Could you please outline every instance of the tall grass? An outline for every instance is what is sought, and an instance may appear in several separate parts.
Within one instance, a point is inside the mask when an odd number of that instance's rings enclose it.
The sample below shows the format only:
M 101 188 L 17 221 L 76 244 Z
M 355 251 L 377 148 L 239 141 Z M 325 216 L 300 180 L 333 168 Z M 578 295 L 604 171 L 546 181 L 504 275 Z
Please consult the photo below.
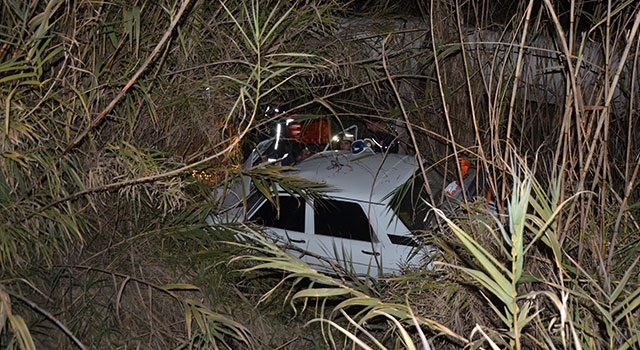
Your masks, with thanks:
M 295 52 L 296 41 L 302 41 L 326 10 L 323 5 L 310 10 L 298 5 L 228 2 L 205 3 L 167 1 L 160 4 L 120 2 L 56 1 L 28 4 L 3 0 L 0 50 L 0 95 L 3 101 L 0 171 L 1 224 L 0 257 L 3 308 L 0 317 L 0 343 L 4 347 L 34 348 L 32 344 L 63 347 L 146 346 L 198 348 L 256 346 L 246 327 L 227 316 L 225 307 L 211 304 L 200 288 L 183 282 L 201 268 L 185 273 L 168 263 L 175 250 L 190 253 L 216 245 L 215 238 L 201 233 L 207 207 L 201 203 L 207 194 L 191 175 L 193 169 L 208 168 L 230 173 L 241 160 L 241 147 L 249 131 L 260 127 L 263 107 L 292 86 L 291 81 L 324 68 L 313 54 Z M 180 264 L 193 267 L 188 257 L 179 257 Z
M 414 301 L 408 308 L 429 322 L 418 323 L 430 330 L 411 334 L 414 340 L 427 333 L 427 344 L 449 337 L 442 346 L 486 346 L 494 348 L 633 348 L 638 346 L 638 293 L 635 207 L 627 205 L 637 201 L 636 173 L 638 168 L 634 116 L 637 105 L 637 67 L 639 8 L 631 2 L 611 2 L 606 5 L 575 1 L 565 4 L 530 1 L 502 12 L 487 2 L 459 4 L 432 1 L 422 7 L 431 37 L 424 51 L 414 51 L 417 57 L 425 57 L 427 81 L 423 86 L 424 101 L 411 101 L 396 88 L 404 78 L 392 75 L 387 68 L 395 65 L 392 57 L 385 56 L 384 43 L 402 31 L 371 33 L 369 38 L 355 40 L 371 44 L 377 36 L 382 44 L 380 70 L 366 68 L 377 95 L 399 111 L 399 122 L 409 130 L 410 144 L 436 152 L 432 158 L 457 158 L 458 154 L 472 155 L 488 176 L 488 184 L 498 207 L 499 220 L 487 211 L 474 212 L 486 199 L 467 203 L 467 213 L 454 221 L 444 218 L 452 232 L 437 237 L 443 248 L 443 267 L 436 275 L 444 283 L 415 282 L 415 276 L 405 276 L 391 282 L 394 289 L 388 296 Z M 407 321 L 407 313 L 391 312 L 395 317 L 388 321 L 398 343 L 383 343 L 386 334 L 365 326 L 369 309 L 362 300 L 363 312 L 321 307 L 320 322 L 330 325 L 326 342 L 333 347 L 341 347 L 334 336 L 355 347 L 412 347 L 394 321 Z M 477 324 L 454 322 L 459 316 L 434 311 L 432 294 L 447 293 L 440 301 L 460 303 L 437 308 L 472 313 Z M 352 293 L 349 287 L 337 285 L 335 289 L 303 290 L 306 306 L 311 297 L 325 300 Z M 258 266 L 298 272 L 282 262 Z M 456 293 L 481 302 L 481 306 L 461 302 Z M 381 301 L 375 299 L 394 310 L 401 309 L 398 304 Z M 431 321 L 445 328 L 429 328 Z M 436 113 L 428 114 L 430 106 Z
M 300 345 L 315 330 L 328 347 L 455 348 L 633 348 L 638 346 L 637 175 L 639 167 L 636 123 L 640 10 L 634 1 L 586 2 L 527 1 L 515 5 L 485 1 L 457 2 L 434 0 L 405 6 L 374 2 L 357 8 L 342 4 L 257 1 L 72 2 L 63 0 L 31 3 L 3 0 L 0 13 L 0 99 L 4 101 L 0 121 L 0 301 L 0 345 L 28 349 L 46 343 L 66 347 L 154 346 L 192 348 L 277 347 L 289 341 Z M 272 120 L 261 113 L 267 104 L 280 105 L 307 118 L 329 117 L 336 126 L 373 119 L 385 122 L 402 134 L 405 148 L 431 159 L 455 177 L 461 175 L 454 159 L 468 156 L 483 170 L 499 216 L 484 210 L 487 198 L 468 198 L 458 217 L 446 219 L 449 228 L 426 237 L 442 247 L 440 268 L 370 284 L 355 280 L 329 278 L 309 269 L 248 228 L 203 230 L 209 184 L 238 174 L 243 151 L 264 136 Z M 270 339 L 268 328 L 249 329 L 241 320 L 255 304 L 267 308 L 263 319 L 284 310 L 269 306 L 284 299 L 309 331 L 293 341 L 286 332 Z M 274 181 L 288 182 L 294 192 L 301 185 L 275 170 L 243 172 L 267 189 Z M 243 255 L 218 241 L 246 233 L 252 255 Z M 282 281 L 267 272 L 285 270 Z M 204 173 L 206 184 L 191 176 Z

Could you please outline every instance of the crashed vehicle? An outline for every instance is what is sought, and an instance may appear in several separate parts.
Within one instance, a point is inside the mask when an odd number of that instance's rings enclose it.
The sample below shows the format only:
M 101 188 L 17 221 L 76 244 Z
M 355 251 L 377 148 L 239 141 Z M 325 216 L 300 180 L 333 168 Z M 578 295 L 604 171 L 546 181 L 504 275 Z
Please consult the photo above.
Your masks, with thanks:
M 331 273 L 342 270 L 360 277 L 376 277 L 400 274 L 407 269 L 430 268 L 432 256 L 436 250 L 420 241 L 420 234 L 438 228 L 438 221 L 432 208 L 440 208 L 447 216 L 458 208 L 464 196 L 474 196 L 478 178 L 476 170 L 466 164 L 463 169 L 464 177 L 462 182 L 449 180 L 442 171 L 428 162 L 422 160 L 422 168 L 416 156 L 391 153 L 377 153 L 366 143 L 355 141 L 353 151 L 327 150 L 316 153 L 293 167 L 290 174 L 307 180 L 327 185 L 320 198 L 300 198 L 277 186 L 273 197 L 278 199 L 277 206 L 258 191 L 245 178 L 240 184 L 247 200 L 237 200 L 222 215 L 210 216 L 207 220 L 210 224 L 235 221 L 248 221 L 259 225 L 283 247 L 301 260 L 320 271 Z

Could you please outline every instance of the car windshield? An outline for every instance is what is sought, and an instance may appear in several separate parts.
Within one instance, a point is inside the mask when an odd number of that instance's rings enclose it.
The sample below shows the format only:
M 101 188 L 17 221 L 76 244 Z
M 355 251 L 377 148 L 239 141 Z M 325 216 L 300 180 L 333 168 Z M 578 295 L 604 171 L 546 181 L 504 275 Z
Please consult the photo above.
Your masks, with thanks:
M 435 224 L 434 220 L 434 216 L 431 212 L 431 198 L 438 203 L 440 202 L 445 179 L 436 169 L 431 169 L 426 172 L 426 177 L 429 184 L 428 189 L 424 181 L 425 178 L 419 170 L 406 182 L 395 190 L 389 204 L 390 207 L 409 230 L 414 231 L 424 230 L 430 228 Z M 430 196 L 428 190 L 432 191 Z

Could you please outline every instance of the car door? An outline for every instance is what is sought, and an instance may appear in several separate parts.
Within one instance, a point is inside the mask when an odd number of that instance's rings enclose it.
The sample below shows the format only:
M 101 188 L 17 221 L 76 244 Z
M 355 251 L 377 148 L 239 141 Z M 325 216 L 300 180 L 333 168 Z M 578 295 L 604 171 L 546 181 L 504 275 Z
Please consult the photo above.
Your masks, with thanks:
M 311 212 L 310 207 L 303 199 L 285 194 L 279 194 L 278 199 L 278 206 L 261 196 L 261 200 L 256 206 L 249 215 L 249 220 L 266 228 L 270 234 L 274 235 L 277 240 L 287 248 L 290 253 L 299 258 L 303 257 L 308 248 L 309 236 L 306 232 L 307 218 L 308 213 Z
M 313 236 L 307 248 L 312 254 L 325 257 L 338 266 L 359 276 L 378 275 L 380 271 L 380 262 L 384 258 L 379 241 L 361 204 L 356 202 L 339 199 L 326 198 L 314 201 L 313 222 Z
M 342 268 L 359 276 L 378 275 L 382 254 L 380 243 L 372 229 L 368 218 L 360 204 L 348 201 L 328 199 L 314 202 L 313 207 L 302 199 L 285 194 L 279 194 L 279 208 L 265 198 L 260 201 L 249 214 L 249 220 L 266 228 L 270 234 L 274 235 L 287 250 L 291 254 L 318 270 L 331 273 L 337 268 Z
M 418 269 L 425 267 L 429 269 L 429 265 L 424 263 L 429 259 L 430 251 L 429 247 L 421 246 L 406 226 L 395 216 L 393 211 L 383 205 L 372 205 L 369 209 L 369 215 L 371 223 L 378 235 L 381 246 L 381 251 L 385 252 L 382 260 L 383 270 L 384 274 L 397 274 L 401 272 L 403 268 Z

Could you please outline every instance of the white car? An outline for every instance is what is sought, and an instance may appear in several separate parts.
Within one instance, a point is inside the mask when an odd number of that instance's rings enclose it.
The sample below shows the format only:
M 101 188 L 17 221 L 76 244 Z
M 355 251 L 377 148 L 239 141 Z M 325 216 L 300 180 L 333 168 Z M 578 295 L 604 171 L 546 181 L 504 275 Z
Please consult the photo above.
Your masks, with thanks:
M 429 268 L 433 248 L 419 244 L 416 234 L 437 227 L 429 203 L 433 200 L 445 213 L 451 211 L 462 197 L 462 185 L 452 191 L 451 185 L 439 171 L 425 162 L 426 174 L 430 190 L 424 184 L 424 177 L 415 156 L 407 155 L 374 153 L 369 150 L 357 154 L 347 151 L 325 151 L 314 155 L 296 165 L 291 174 L 328 186 L 320 199 L 306 201 L 278 189 L 279 209 L 255 189 L 248 195 L 246 211 L 240 203 L 221 216 L 207 218 L 210 224 L 222 221 L 247 220 L 262 226 L 293 254 L 313 267 L 324 272 L 335 273 L 335 265 L 360 277 L 367 276 L 375 277 L 402 273 L 404 268 Z M 475 169 L 466 174 L 464 187 L 472 191 L 475 186 Z

